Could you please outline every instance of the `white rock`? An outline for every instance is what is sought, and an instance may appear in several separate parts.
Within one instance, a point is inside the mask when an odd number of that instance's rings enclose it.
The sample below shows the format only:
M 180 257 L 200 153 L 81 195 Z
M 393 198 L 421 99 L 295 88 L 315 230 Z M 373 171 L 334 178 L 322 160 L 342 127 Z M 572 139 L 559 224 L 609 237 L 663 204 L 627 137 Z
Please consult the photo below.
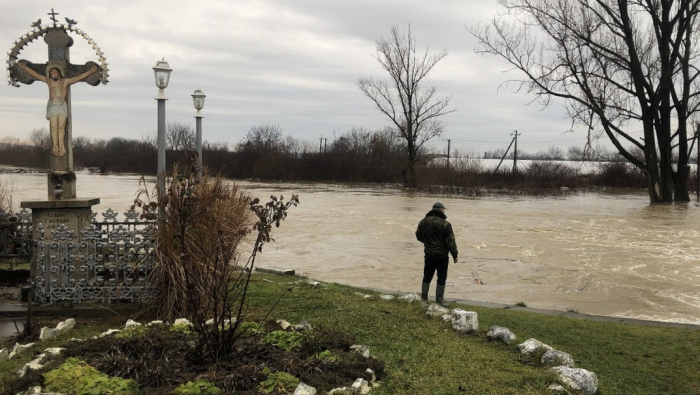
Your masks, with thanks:
M 225 320 L 225 325 L 231 325 L 232 322 L 236 322 L 236 318 L 232 318 L 234 319 L 229 319 Z M 210 326 L 214 325 L 214 319 L 212 318 L 205 322 L 206 325 Z
M 552 347 L 537 340 L 533 338 L 531 338 L 518 345 L 517 348 L 521 354 L 528 355 L 533 355 L 540 351 L 540 349 L 549 350 L 553 350 Z
M 45 341 L 52 339 L 58 336 L 71 330 L 75 327 L 76 323 L 75 319 L 71 318 L 59 323 L 55 328 L 42 327 L 40 334 L 40 340 Z
M 516 340 L 516 336 L 509 329 L 505 327 L 496 326 L 492 326 L 487 333 L 486 337 L 491 340 L 499 341 L 507 345 Z
M 370 294 L 366 294 L 362 296 L 366 299 L 372 298 L 374 296 Z
M 294 325 L 292 329 L 295 331 L 310 331 L 313 329 L 310 323 L 306 321 L 302 321 L 302 322 L 296 325 Z
M 554 383 L 547 387 L 547 390 L 553 393 L 559 393 L 568 394 L 568 391 L 562 386 L 558 384 Z
M 148 326 L 157 325 L 161 325 L 165 323 L 161 320 L 155 320 L 150 322 L 146 325 Z
M 342 387 L 338 388 L 335 388 L 328 392 L 328 395 L 353 395 L 357 394 L 357 389 L 349 387 Z
M 592 395 L 596 393 L 598 388 L 598 379 L 595 373 L 584 369 L 561 366 L 551 368 L 550 370 L 558 374 L 561 381 L 575 391 L 580 391 L 588 395 Z
M 358 378 L 353 384 L 351 388 L 356 389 L 356 393 L 358 393 L 362 395 L 368 394 L 371 390 L 368 383 L 365 379 L 361 378 Z
M 35 343 L 30 343 L 23 345 L 18 344 L 20 343 L 15 343 L 15 345 L 12 350 L 9 354 L 8 359 L 11 359 L 24 353 L 28 351 Z
M 46 327 L 42 327 L 40 332 L 40 336 L 39 337 L 41 341 L 47 341 L 52 339 L 56 337 L 60 334 L 59 331 L 53 328 Z
M 125 329 L 127 329 L 133 327 L 142 326 L 142 324 L 135 321 L 131 319 L 128 319 L 125 325 Z
M 575 363 L 571 355 L 567 353 L 561 351 L 555 350 L 547 350 L 543 355 L 541 359 L 541 363 L 545 366 L 561 366 L 574 367 Z
M 302 382 L 300 382 L 296 388 L 293 394 L 294 395 L 316 395 L 317 391 L 315 388 L 308 385 Z
M 0 362 L 4 361 L 9 359 L 9 352 L 7 349 L 3 348 L 1 349 L 0 350 Z
M 283 331 L 284 330 L 285 330 L 291 326 L 291 324 L 285 320 L 281 319 L 279 319 L 275 321 L 277 322 L 275 323 L 279 324 Z
M 42 387 L 40 386 L 34 386 L 29 388 L 23 393 L 21 394 L 25 395 L 37 395 L 42 393 Z
M 410 293 L 401 296 L 400 299 L 407 300 L 405 301 L 412 302 L 418 300 L 420 300 L 420 296 L 415 293 Z
M 359 353 L 364 357 L 368 358 L 370 356 L 369 347 L 364 345 L 353 345 L 349 348 L 353 351 Z
M 395 298 L 393 295 L 384 294 L 379 296 L 381 299 L 387 300 L 391 300 Z
M 85 340 L 78 338 L 71 338 L 70 341 L 73 342 L 82 342 Z
M 315 288 L 316 287 L 320 284 L 318 281 L 316 281 L 308 280 L 307 283 L 311 285 L 311 286 Z
M 192 324 L 188 319 L 184 318 L 179 318 L 174 321 L 173 326 L 192 326 Z
M 431 304 L 428 308 L 426 312 L 426 315 L 431 316 L 441 316 L 449 315 L 450 311 L 450 310 L 437 304 Z
M 113 335 L 122 331 L 118 329 L 110 329 L 105 332 L 104 332 L 97 336 L 98 337 L 104 337 Z
M 447 314 L 442 316 L 443 321 L 448 322 L 452 322 L 453 320 L 452 316 L 451 314 Z
M 65 321 L 61 322 L 56 326 L 56 330 L 61 334 L 65 333 L 70 330 L 71 330 L 75 327 L 76 323 L 75 319 L 71 318 Z
M 460 333 L 470 333 L 478 331 L 479 327 L 478 321 L 478 317 L 476 312 L 461 310 L 463 309 L 454 309 L 451 313 L 452 321 L 452 325 L 455 330 Z
M 51 355 L 59 355 L 66 349 L 64 348 L 57 347 L 53 348 L 48 348 L 44 350 L 44 353 Z
M 375 372 L 370 368 L 366 368 L 366 373 L 370 374 L 371 378 L 370 383 L 372 386 L 377 386 L 379 385 L 376 380 L 376 376 Z
M 24 377 L 30 370 L 38 370 L 43 368 L 43 365 L 41 363 L 45 359 L 46 355 L 47 354 L 39 354 L 35 359 L 30 362 L 26 364 L 17 372 L 20 377 Z

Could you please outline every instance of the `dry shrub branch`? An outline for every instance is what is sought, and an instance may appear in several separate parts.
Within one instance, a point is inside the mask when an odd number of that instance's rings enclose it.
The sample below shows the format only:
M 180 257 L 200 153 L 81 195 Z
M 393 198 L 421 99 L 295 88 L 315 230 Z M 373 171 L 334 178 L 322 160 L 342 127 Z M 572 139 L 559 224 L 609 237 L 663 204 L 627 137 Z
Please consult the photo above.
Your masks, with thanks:
M 243 334 L 240 326 L 248 311 L 246 297 L 257 254 L 261 252 L 264 244 L 273 240 L 270 233 L 273 223 L 278 227 L 287 214 L 287 209 L 299 201 L 295 195 L 288 201 L 272 196 L 269 202 L 262 204 L 258 198 L 252 200 L 247 193 L 234 184 L 225 182 L 220 176 L 214 177 L 204 172 L 202 180 L 197 180 L 193 166 L 181 173 L 176 168 L 167 183 L 166 191 L 161 198 L 151 202 L 150 196 L 144 187 L 134 203 L 143 209 L 144 217 L 157 219 L 156 251 L 158 262 L 150 278 L 150 284 L 159 292 L 154 307 L 160 319 L 172 322 L 178 318 L 186 318 L 191 321 L 199 338 L 196 354 L 216 360 L 234 353 L 236 340 Z M 241 251 L 247 244 L 251 249 L 248 256 Z

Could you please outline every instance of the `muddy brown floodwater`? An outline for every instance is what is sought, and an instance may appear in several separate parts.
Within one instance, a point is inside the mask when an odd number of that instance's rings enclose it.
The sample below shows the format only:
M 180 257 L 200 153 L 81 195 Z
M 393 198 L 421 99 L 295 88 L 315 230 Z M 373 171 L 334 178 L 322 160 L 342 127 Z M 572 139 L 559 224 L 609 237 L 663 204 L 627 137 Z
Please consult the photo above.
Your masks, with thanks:
M 276 241 L 265 248 L 258 265 L 292 269 L 318 280 L 393 291 L 419 292 L 422 275 L 422 246 L 413 236 L 417 224 L 437 199 L 446 205 L 448 220 L 452 223 L 460 253 L 458 264 L 450 264 L 446 297 L 507 304 L 522 302 L 535 308 L 576 311 L 589 314 L 700 324 L 700 208 L 694 203 L 650 205 L 645 191 L 567 193 L 551 197 L 493 196 L 473 198 L 456 196 L 438 197 L 379 187 L 355 187 L 326 184 L 281 184 L 240 182 L 254 195 L 263 199 L 271 194 L 289 196 L 294 192 L 300 195 L 301 204 L 291 210 L 287 219 L 273 234 Z M 120 212 L 126 211 L 138 188 L 138 175 L 96 175 L 80 172 L 78 176 L 78 197 L 101 197 L 97 212 L 110 207 Z M 0 174 L 0 181 L 13 184 L 13 201 L 45 199 L 47 177 L 42 174 Z

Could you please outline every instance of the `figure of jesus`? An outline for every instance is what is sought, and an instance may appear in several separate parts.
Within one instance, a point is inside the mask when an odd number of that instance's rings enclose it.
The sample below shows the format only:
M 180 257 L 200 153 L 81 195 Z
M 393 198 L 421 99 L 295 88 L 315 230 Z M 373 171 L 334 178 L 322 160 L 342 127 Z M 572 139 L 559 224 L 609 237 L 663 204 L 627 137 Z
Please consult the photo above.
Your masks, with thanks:
M 64 78 L 60 69 L 54 66 L 48 65 L 48 78 L 38 73 L 22 62 L 18 62 L 18 67 L 34 78 L 47 84 L 49 89 L 49 99 L 47 105 L 46 117 L 50 122 L 50 130 L 53 143 L 52 154 L 59 157 L 64 156 L 66 152 L 64 143 L 65 139 L 65 128 L 68 115 L 68 110 L 66 101 L 67 89 L 69 86 L 86 78 L 99 69 L 93 65 L 89 70 L 75 77 L 69 78 Z

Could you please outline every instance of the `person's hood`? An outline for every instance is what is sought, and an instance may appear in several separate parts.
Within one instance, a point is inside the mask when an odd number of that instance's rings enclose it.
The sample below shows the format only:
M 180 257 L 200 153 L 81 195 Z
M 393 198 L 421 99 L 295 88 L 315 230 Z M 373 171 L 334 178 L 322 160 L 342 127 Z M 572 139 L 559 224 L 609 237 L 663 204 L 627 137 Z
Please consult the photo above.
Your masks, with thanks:
M 443 219 L 446 219 L 446 215 L 438 209 L 433 209 L 426 214 L 426 217 L 435 216 L 439 217 Z

